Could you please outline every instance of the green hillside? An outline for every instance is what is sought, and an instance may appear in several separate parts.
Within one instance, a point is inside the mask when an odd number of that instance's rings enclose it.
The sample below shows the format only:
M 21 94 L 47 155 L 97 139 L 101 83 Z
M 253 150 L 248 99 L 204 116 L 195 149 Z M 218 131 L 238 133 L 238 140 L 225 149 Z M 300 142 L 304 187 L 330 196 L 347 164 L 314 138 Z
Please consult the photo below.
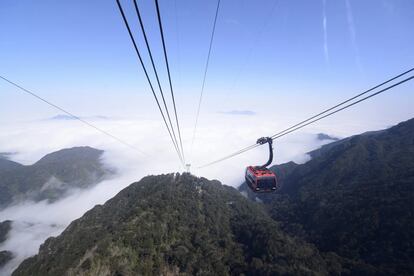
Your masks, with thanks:
M 188 174 L 180 175 L 149 176 L 129 186 L 102 206 L 97 206 L 75 221 L 58 238 L 50 238 L 41 246 L 39 254 L 23 262 L 13 275 L 177 275 L 181 273 L 189 275 L 329 275 L 328 265 L 315 248 L 282 232 L 277 223 L 266 214 L 260 206 L 245 199 L 236 189 L 222 185 L 218 182 L 192 176 Z
M 13 202 L 28 199 L 36 201 L 47 199 L 52 201 L 64 196 L 67 191 L 73 188 L 85 188 L 97 183 L 112 174 L 113 170 L 105 167 L 100 160 L 103 151 L 87 147 L 74 147 L 76 148 L 64 149 L 47 155 L 34 164 L 29 166 L 25 166 L 5 159 L 0 159 L 0 207 L 4 207 Z
M 282 227 L 291 234 L 305 239 L 314 244 L 323 252 L 334 252 L 340 256 L 356 262 L 361 274 L 384 275 L 413 275 L 414 269 L 414 120 L 410 120 L 384 131 L 372 132 L 348 138 L 325 146 L 311 153 L 315 158 L 302 165 L 290 164 L 272 167 L 280 176 L 283 188 L 278 194 L 258 196 L 266 205 L 272 217 L 281 223 Z

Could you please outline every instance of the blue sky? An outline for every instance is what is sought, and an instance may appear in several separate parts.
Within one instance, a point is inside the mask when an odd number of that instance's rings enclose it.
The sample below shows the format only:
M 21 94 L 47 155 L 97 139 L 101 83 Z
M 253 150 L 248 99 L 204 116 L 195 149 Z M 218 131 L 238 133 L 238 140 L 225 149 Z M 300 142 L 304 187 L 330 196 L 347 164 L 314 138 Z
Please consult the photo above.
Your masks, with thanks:
M 259 147 L 216 165 L 197 171 L 197 166 L 217 159 L 254 143 L 258 137 L 273 134 L 301 120 L 414 66 L 414 0 L 222 0 L 199 123 L 198 135 L 191 151 L 191 138 L 217 0 L 159 0 L 160 4 L 182 131 L 186 161 L 192 163 L 192 173 L 220 180 L 227 185 L 238 186 L 243 180 L 246 165 L 262 164 L 267 158 L 267 147 Z M 14 152 L 13 160 L 31 165 L 47 153 L 64 148 L 86 145 L 105 150 L 103 161 L 120 172 L 117 177 L 81 193 L 76 192 L 71 196 L 50 206 L 44 202 L 15 206 L 0 213 L 0 220 L 11 219 L 17 223 L 11 239 L 1 245 L 0 250 L 12 250 L 15 255 L 14 265 L 36 252 L 46 237 L 62 231 L 71 221 L 96 204 L 102 204 L 127 185 L 146 175 L 182 170 L 160 117 L 114 0 L 0 0 L 0 74 L 89 121 L 148 154 L 144 156 L 74 120 L 41 120 L 61 113 L 0 80 L 0 152 Z M 322 132 L 341 138 L 368 130 L 379 129 L 414 117 L 414 81 L 274 142 L 275 165 L 292 160 L 299 163 L 309 160 L 306 153 L 328 142 L 318 140 L 316 134 Z M 153 0 L 138 0 L 164 86 L 168 88 Z M 148 61 L 133 9 L 132 0 L 121 0 L 149 67 Z M 96 115 L 118 118 L 114 120 L 97 119 Z
M 414 53 L 411 48 L 414 43 L 414 2 L 410 0 L 304 0 L 300 1 L 276 0 L 222 0 L 207 80 L 201 116 L 201 124 L 212 113 L 239 110 L 249 110 L 271 118 L 279 118 L 294 113 L 299 118 L 304 117 L 373 85 L 414 65 Z M 132 116 L 160 119 L 150 92 L 114 0 L 77 0 L 65 1 L 43 0 L 2 0 L 0 4 L 0 74 L 30 89 L 79 115 Z M 212 0 L 160 0 L 166 39 L 180 116 L 188 119 L 187 126 L 192 125 L 200 90 L 216 2 Z M 26 120 L 56 115 L 56 111 L 23 94 L 4 82 L 0 82 L 0 121 Z M 380 109 L 385 111 L 379 115 L 397 120 L 412 118 L 414 97 L 412 91 L 414 85 L 410 83 L 385 96 L 375 98 L 365 111 L 373 113 Z M 153 0 L 139 1 L 162 80 L 167 80 L 163 60 Z M 123 0 L 123 4 L 145 57 L 146 57 L 131 0 Z M 167 92 L 167 82 L 163 83 Z
M 210 162 L 252 144 L 261 136 L 272 135 L 289 126 L 414 66 L 414 0 L 222 0 L 196 140 L 191 151 L 191 138 L 217 0 L 159 0 L 161 9 L 187 162 L 192 163 L 192 173 L 219 180 L 228 185 L 237 186 L 243 181 L 244 169 L 247 165 L 262 164 L 267 158 L 267 147 L 258 147 L 217 165 L 197 170 L 197 166 Z M 0 213 L 0 220 L 10 219 L 25 224 L 0 249 L 17 251 L 14 265 L 37 251 L 44 239 L 64 229 L 69 222 L 96 204 L 101 204 L 127 185 L 146 175 L 182 170 L 161 119 L 114 0 L 0 0 L 0 74 L 89 121 L 145 152 L 145 156 L 74 120 L 41 120 L 61 113 L 0 80 L 0 152 L 13 152 L 12 159 L 25 164 L 32 164 L 48 153 L 64 148 L 86 145 L 105 150 L 103 161 L 118 170 L 118 176 L 81 194 L 77 193 L 51 206 L 44 202 L 13 207 Z M 383 128 L 414 117 L 414 81 L 278 140 L 274 142 L 275 165 L 292 160 L 299 163 L 310 160 L 306 153 L 328 142 L 318 140 L 316 134 L 322 132 L 341 138 L 361 132 Z M 168 94 L 165 71 L 153 0 L 138 0 L 163 84 Z M 132 0 L 121 0 L 149 67 L 148 60 L 133 9 Z M 98 119 L 96 115 L 117 118 L 113 120 Z

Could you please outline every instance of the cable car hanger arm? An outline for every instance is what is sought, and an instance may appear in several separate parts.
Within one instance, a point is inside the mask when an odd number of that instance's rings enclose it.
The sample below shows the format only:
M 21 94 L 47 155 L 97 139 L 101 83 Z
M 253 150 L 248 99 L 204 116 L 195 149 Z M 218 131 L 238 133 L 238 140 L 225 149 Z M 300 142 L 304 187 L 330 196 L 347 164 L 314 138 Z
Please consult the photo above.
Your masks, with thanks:
M 269 147 L 269 158 L 267 162 L 263 165 L 259 167 L 263 169 L 265 168 L 271 164 L 273 160 L 273 146 L 272 148 L 273 139 L 270 137 L 262 137 L 258 139 L 256 143 L 260 145 L 262 145 L 268 143 Z

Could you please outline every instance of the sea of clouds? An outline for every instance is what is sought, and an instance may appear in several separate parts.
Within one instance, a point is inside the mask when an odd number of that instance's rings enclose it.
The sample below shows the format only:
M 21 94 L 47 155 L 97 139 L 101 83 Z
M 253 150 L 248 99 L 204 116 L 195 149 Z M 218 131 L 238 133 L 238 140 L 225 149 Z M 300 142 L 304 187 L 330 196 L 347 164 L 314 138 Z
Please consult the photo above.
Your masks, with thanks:
M 0 221 L 13 220 L 12 228 L 6 241 L 0 245 L 0 250 L 10 250 L 15 257 L 0 270 L 0 275 L 8 275 L 26 258 L 36 254 L 41 244 L 49 237 L 58 235 L 73 221 L 98 204 L 102 204 L 133 182 L 140 180 L 143 176 L 183 171 L 162 122 L 155 120 L 140 119 L 132 120 L 101 118 L 90 118 L 90 122 L 131 144 L 145 153 L 145 154 L 130 148 L 75 120 L 61 120 L 55 119 L 5 124 L 0 125 L 0 152 L 13 152 L 12 160 L 28 165 L 32 164 L 47 154 L 60 149 L 78 146 L 88 146 L 105 150 L 102 159 L 103 163 L 117 169 L 116 177 L 106 180 L 87 190 L 73 190 L 68 197 L 52 203 L 45 202 L 25 202 L 14 205 L 0 211 Z M 264 163 L 268 158 L 267 146 L 263 146 L 213 166 L 198 170 L 197 167 L 255 143 L 256 139 L 264 135 L 271 135 L 287 126 L 289 122 L 281 123 L 274 123 L 265 118 L 261 119 L 256 116 L 233 116 L 218 114 L 209 121 L 199 126 L 191 151 L 192 128 L 183 126 L 182 130 L 187 162 L 192 162 L 191 173 L 196 175 L 219 180 L 224 184 L 236 187 L 243 183 L 245 165 Z M 321 124 L 318 128 L 311 127 L 275 141 L 274 148 L 275 155 L 274 164 L 282 163 L 293 160 L 298 163 L 306 162 L 310 158 L 306 153 L 332 141 L 326 140 L 318 140 L 316 134 L 322 132 L 339 137 L 343 137 L 370 129 L 365 126 L 349 124 L 344 132 L 344 125 Z

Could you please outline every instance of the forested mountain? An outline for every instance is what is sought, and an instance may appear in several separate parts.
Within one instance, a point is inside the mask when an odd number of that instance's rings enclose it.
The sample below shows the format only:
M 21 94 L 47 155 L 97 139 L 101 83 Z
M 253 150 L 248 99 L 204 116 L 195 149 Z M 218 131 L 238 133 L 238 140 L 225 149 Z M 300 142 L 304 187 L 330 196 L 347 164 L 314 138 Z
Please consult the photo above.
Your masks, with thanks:
M 6 156 L 1 156 L 0 154 L 0 174 L 8 171 L 18 169 L 22 167 L 24 166 L 20 164 L 7 159 Z
M 5 220 L 7 221 L 0 222 L 0 244 L 6 240 L 7 235 L 11 228 L 11 223 L 13 223 L 9 220 Z
M 8 220 L 5 221 L 1 222 L 0 223 L 0 246 L 7 238 L 7 236 L 11 228 L 11 224 L 12 222 Z M 4 251 L 0 251 L 0 268 L 8 262 L 12 257 L 12 253 L 10 251 L 2 250 Z
M 283 188 L 275 194 L 253 194 L 243 186 L 239 190 L 247 192 L 248 198 L 243 197 L 236 189 L 222 185 L 218 182 L 192 176 L 188 174 L 174 174 L 146 177 L 140 181 L 132 184 L 106 203 L 97 206 L 75 221 L 58 237 L 48 239 L 41 247 L 38 255 L 24 261 L 13 275 L 176 275 L 180 274 L 215 275 L 414 275 L 414 120 L 410 120 L 384 131 L 372 132 L 337 141 L 311 153 L 313 159 L 301 165 L 291 162 L 273 167 Z
M 258 197 L 264 202 L 273 218 L 281 223 L 283 229 L 295 236 L 303 238 L 316 245 L 321 252 L 332 252 L 353 262 L 354 274 L 391 275 L 414 275 L 414 123 L 413 119 L 383 131 L 366 133 L 329 144 L 311 153 L 313 157 L 309 162 L 299 165 L 291 163 L 278 166 L 272 168 L 279 176 L 282 187 L 280 192 L 270 195 L 253 195 L 249 193 L 251 198 Z M 246 190 L 245 186 L 240 190 Z
M 181 273 L 189 275 L 283 275 L 329 275 L 332 264 L 327 262 L 314 247 L 298 239 L 292 238 L 281 231 L 277 223 L 269 217 L 260 205 L 249 201 L 233 188 L 221 185 L 218 181 L 210 181 L 187 174 L 179 175 L 170 174 L 159 176 L 150 176 L 132 184 L 102 206 L 97 206 L 75 221 L 58 237 L 49 239 L 41 246 L 39 254 L 23 262 L 13 275 L 177 275 Z
M 0 158 L 0 207 L 4 207 L 13 202 L 25 199 L 38 200 L 48 199 L 53 201 L 64 195 L 70 188 L 85 188 L 97 183 L 114 172 L 112 170 L 105 167 L 100 160 L 103 151 L 87 147 L 74 147 L 76 148 L 64 149 L 47 155 L 34 164 L 29 166 L 22 165 L 4 158 Z
M 13 254 L 9 251 L 3 250 L 5 251 L 0 251 L 0 268 L 1 268 L 8 262 L 13 258 Z

